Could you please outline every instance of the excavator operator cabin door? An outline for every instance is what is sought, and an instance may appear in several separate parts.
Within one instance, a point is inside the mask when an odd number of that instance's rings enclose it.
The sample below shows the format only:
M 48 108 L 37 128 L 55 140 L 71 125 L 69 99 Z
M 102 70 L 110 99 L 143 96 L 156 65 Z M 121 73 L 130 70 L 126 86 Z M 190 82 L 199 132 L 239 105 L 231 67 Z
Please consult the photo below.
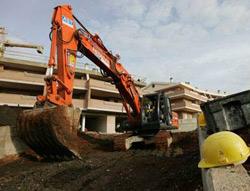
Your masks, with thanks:
M 152 122 L 158 121 L 159 116 L 158 115 L 158 107 L 159 109 L 158 99 L 159 99 L 157 94 L 152 94 L 148 95 L 144 95 L 142 104 L 143 102 L 142 110 L 143 108 L 142 115 L 142 122 L 145 124 L 150 123 L 154 123 Z
M 161 128 L 163 128 L 171 126 L 172 116 L 170 100 L 169 100 L 168 96 L 167 96 L 163 93 L 160 94 L 159 109 L 159 116 L 160 124 Z
M 159 122 L 159 94 L 155 93 L 153 94 L 149 94 L 143 95 L 142 104 L 142 120 L 141 120 L 142 122 L 140 130 L 139 130 L 141 135 L 146 136 L 152 136 L 156 134 L 159 130 L 160 127 Z
M 164 93 L 156 93 L 152 94 L 148 94 L 143 96 L 142 105 L 142 130 L 144 133 L 149 135 L 150 133 L 153 134 L 158 132 L 159 130 L 168 129 L 171 127 L 171 118 L 172 120 L 171 112 L 171 108 L 170 104 L 169 99 Z

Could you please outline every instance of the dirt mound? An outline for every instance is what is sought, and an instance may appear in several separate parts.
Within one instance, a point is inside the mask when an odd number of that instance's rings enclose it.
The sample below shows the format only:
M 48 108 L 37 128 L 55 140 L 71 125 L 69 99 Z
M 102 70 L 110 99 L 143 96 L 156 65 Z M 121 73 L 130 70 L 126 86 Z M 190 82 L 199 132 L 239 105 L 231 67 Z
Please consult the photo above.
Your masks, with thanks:
M 100 145 L 83 140 L 82 153 L 82 160 L 78 160 L 59 162 L 51 162 L 32 160 L 30 158 L 24 157 L 11 163 L 0 166 L 0 190 L 202 190 L 202 186 L 200 169 L 196 168 L 199 160 L 198 138 L 195 132 L 190 134 L 179 134 L 174 135 L 174 142 L 170 150 L 166 152 L 160 151 L 153 148 L 139 149 L 133 149 L 126 152 L 114 152 L 105 148 L 109 147 L 105 144 Z

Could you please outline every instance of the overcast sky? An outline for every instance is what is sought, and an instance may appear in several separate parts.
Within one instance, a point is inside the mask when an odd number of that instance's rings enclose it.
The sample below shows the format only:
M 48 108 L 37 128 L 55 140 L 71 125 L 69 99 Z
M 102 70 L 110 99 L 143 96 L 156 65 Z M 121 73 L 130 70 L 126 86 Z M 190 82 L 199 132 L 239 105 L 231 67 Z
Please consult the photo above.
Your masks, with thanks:
M 70 3 L 72 5 L 74 13 L 87 28 L 94 33 L 98 33 L 103 40 L 104 44 L 114 53 L 119 53 L 123 64 L 131 73 L 146 77 L 149 81 L 169 81 L 169 77 L 172 76 L 176 82 L 183 81 L 189 81 L 192 85 L 204 90 L 206 89 L 215 91 L 219 89 L 231 93 L 248 89 L 250 85 L 250 0 L 215 0 L 71 0 Z M 0 11 L 0 26 L 6 27 L 11 37 L 22 39 L 26 41 L 40 44 L 45 46 L 48 55 L 50 43 L 48 36 L 50 28 L 51 15 L 55 6 L 60 3 L 67 3 L 67 1 L 39 0 L 1 0 Z

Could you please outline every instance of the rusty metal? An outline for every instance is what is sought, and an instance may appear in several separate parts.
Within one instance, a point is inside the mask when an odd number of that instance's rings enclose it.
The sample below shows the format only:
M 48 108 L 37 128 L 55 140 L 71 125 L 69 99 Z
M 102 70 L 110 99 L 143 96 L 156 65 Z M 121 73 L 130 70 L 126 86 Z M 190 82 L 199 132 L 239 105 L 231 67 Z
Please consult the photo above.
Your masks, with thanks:
M 116 135 L 113 140 L 113 150 L 118 151 L 124 151 L 129 150 L 126 147 L 126 139 L 130 137 L 131 136 L 133 135 L 130 133 L 123 133 L 125 134 Z
M 17 133 L 22 140 L 33 150 L 41 157 L 56 160 L 62 160 L 76 158 L 80 158 L 79 151 L 79 139 L 77 135 L 77 128 L 79 127 L 80 111 L 79 109 L 74 109 L 73 107 L 63 106 L 57 106 L 50 108 L 39 108 L 31 110 L 26 110 L 21 113 L 18 117 L 17 122 Z
M 170 132 L 166 130 L 160 130 L 154 137 L 154 141 L 156 148 L 157 149 L 161 151 L 167 151 L 170 146 L 170 145 L 172 142 L 172 137 Z

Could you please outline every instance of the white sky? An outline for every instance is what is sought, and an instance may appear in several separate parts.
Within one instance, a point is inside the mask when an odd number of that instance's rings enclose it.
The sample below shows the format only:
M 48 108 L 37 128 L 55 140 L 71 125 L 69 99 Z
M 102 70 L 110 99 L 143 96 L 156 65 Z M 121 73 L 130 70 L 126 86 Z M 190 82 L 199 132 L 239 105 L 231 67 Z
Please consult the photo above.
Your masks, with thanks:
M 83 24 L 91 31 L 100 35 L 105 45 L 114 53 L 119 53 L 123 64 L 131 73 L 146 77 L 149 81 L 168 81 L 171 75 L 175 81 L 189 81 L 192 85 L 202 89 L 215 90 L 219 89 L 231 93 L 249 89 L 250 74 L 250 0 L 244 0 L 127 0 L 71 0 L 70 3 L 74 9 L 74 13 Z M 45 45 L 47 55 L 49 52 L 50 42 L 48 36 L 50 29 L 50 24 L 53 7 L 63 2 L 62 1 L 42 0 L 1 0 L 0 11 L 0 26 L 6 27 L 10 36 L 30 42 Z

